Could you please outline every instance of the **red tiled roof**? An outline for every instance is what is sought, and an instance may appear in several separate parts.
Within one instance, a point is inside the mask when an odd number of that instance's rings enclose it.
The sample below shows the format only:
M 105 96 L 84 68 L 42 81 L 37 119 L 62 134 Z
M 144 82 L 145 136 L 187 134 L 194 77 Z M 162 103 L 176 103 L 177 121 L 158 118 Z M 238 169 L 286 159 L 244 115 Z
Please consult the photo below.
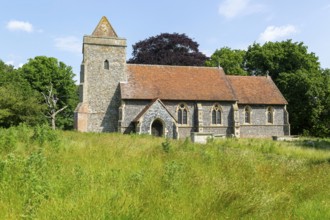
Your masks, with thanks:
M 270 77 L 260 76 L 232 76 L 228 75 L 227 77 L 231 84 L 239 103 L 242 104 L 288 104 L 286 100 L 283 96 Z
M 162 100 L 215 100 L 232 101 L 236 100 L 226 77 L 222 69 L 210 67 L 173 66 L 151 65 L 145 65 L 127 64 L 127 71 L 128 83 L 121 83 L 121 93 L 122 99 L 153 99 L 158 98 Z
M 221 68 L 207 67 L 175 66 L 149 65 L 127 64 L 127 73 L 128 81 L 120 84 L 122 99 L 147 99 L 152 100 L 158 98 L 162 100 L 196 100 L 213 101 L 217 100 L 222 101 L 237 101 L 241 104 L 288 104 L 287 102 L 270 77 L 261 76 L 226 76 L 224 72 Z

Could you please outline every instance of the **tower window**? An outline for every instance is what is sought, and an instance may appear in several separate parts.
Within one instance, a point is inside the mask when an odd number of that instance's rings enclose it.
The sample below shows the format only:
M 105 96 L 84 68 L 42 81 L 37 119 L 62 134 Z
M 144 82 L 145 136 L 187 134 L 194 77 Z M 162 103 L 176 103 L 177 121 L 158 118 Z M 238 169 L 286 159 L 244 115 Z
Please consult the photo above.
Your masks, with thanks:
M 109 70 L 109 62 L 110 61 L 106 60 L 104 62 L 104 69 Z

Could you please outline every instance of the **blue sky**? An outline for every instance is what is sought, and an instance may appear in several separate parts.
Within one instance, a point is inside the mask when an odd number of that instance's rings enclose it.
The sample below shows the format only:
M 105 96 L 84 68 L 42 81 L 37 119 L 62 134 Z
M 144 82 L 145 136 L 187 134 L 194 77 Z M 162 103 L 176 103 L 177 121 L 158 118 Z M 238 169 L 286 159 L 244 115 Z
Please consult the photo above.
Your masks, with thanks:
M 164 1 L 146 0 L 59 0 L 10 0 L 1 3 L 0 26 L 0 59 L 7 63 L 19 67 L 30 59 L 40 55 L 54 57 L 72 67 L 78 79 L 82 57 L 81 51 L 83 35 L 88 35 L 92 33 L 102 16 L 106 16 L 119 36 L 127 39 L 127 59 L 131 57 L 132 45 L 141 40 L 163 33 L 183 33 L 199 43 L 199 49 L 209 56 L 217 49 L 225 46 L 235 49 L 245 49 L 254 42 L 263 43 L 267 41 L 278 41 L 291 39 L 295 42 L 304 42 L 310 52 L 314 52 L 319 58 L 322 68 L 330 68 L 330 1 L 326 0 L 233 0 L 168 0 Z

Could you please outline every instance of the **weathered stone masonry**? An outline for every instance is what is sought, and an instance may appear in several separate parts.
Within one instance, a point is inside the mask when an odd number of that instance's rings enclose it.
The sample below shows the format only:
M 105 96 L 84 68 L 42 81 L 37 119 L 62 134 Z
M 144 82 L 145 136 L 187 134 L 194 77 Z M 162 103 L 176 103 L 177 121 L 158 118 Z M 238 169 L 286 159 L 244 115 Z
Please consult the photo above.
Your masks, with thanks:
M 285 120 L 288 114 L 284 106 L 271 106 L 274 110 L 273 119 L 273 123 L 267 123 L 267 109 L 268 105 L 250 105 L 251 109 L 251 123 L 248 124 L 244 122 L 244 117 L 240 117 L 240 127 L 241 137 L 261 137 L 280 136 L 289 135 L 287 130 L 289 125 Z M 241 116 L 244 116 L 244 109 L 247 105 L 239 105 L 239 112 Z
M 83 43 L 83 62 L 81 66 L 80 103 L 76 111 L 76 127 L 83 131 L 104 132 L 104 131 L 113 132 L 118 131 L 119 109 L 121 102 L 119 82 L 126 81 L 126 40 L 117 37 L 114 31 L 111 32 L 114 34 L 105 36 L 99 33 L 96 35 L 88 36 L 84 36 Z M 112 29 L 112 28 L 105 18 L 102 19 L 94 32 L 103 26 L 103 28 Z M 110 68 L 106 69 L 104 68 L 104 62 L 108 62 Z

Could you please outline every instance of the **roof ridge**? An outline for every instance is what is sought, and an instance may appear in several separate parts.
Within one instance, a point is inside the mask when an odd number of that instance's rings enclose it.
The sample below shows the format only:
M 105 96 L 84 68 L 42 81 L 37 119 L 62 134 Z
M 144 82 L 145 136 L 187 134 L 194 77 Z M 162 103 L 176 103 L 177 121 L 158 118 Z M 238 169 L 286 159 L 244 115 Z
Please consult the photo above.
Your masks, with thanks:
M 245 77 L 243 78 L 248 77 L 253 77 L 262 78 L 266 78 L 266 76 L 253 76 L 249 75 L 245 76 L 241 75 L 226 75 L 229 77 L 234 77 L 232 78 L 237 77 L 237 78 L 240 77 Z
M 145 66 L 149 67 L 150 66 L 155 67 L 159 66 L 157 67 L 162 67 L 179 68 L 200 68 L 209 69 L 207 68 L 212 69 L 220 69 L 224 70 L 220 67 L 221 68 L 217 67 L 213 67 L 201 66 L 192 66 L 176 65 L 169 65 L 153 64 L 138 64 L 128 63 L 125 65 L 134 66 Z

